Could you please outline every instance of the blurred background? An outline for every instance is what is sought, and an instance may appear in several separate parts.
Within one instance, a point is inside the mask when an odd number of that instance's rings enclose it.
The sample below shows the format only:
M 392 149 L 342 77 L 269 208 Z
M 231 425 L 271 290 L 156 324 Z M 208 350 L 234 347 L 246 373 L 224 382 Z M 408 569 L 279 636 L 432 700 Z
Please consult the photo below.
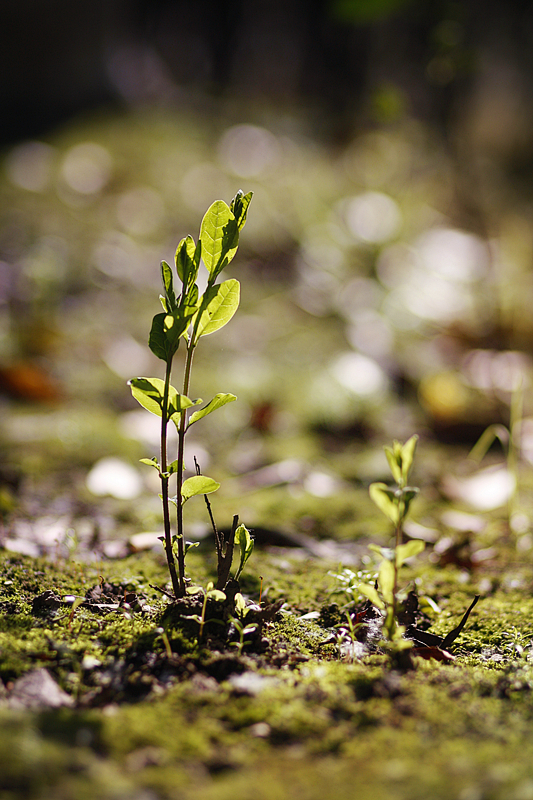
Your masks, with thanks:
M 420 536 L 469 533 L 486 524 L 478 513 L 494 513 L 499 534 L 511 527 L 525 552 L 533 545 L 528 499 L 533 458 L 533 268 L 533 7 L 530 2 L 393 0 L 227 0 L 226 4 L 204 0 L 5 0 L 2 9 L 1 43 L 0 304 L 0 505 L 3 546 L 32 554 L 84 546 L 112 557 L 142 546 L 136 533 L 158 533 L 161 522 L 156 473 L 137 462 L 158 452 L 158 420 L 135 405 L 126 383 L 131 376 L 161 376 L 162 366 L 146 347 L 152 316 L 159 311 L 159 261 L 171 261 L 181 236 L 198 234 L 201 217 L 214 199 L 230 200 L 239 188 L 255 194 L 231 276 L 241 280 L 242 308 L 221 334 L 201 340 L 190 394 L 208 399 L 218 391 L 236 393 L 240 399 L 195 427 L 186 457 L 224 483 L 214 502 L 225 525 L 235 511 L 268 540 L 278 534 L 344 542 L 374 532 L 367 483 L 388 476 L 382 445 L 418 433 L 421 439 L 416 480 L 422 488 Z M 487 427 L 490 452 L 478 472 L 466 455 Z M 190 514 L 191 532 L 202 536 L 204 511 L 200 500 Z M 179 352 L 173 383 L 181 385 Z

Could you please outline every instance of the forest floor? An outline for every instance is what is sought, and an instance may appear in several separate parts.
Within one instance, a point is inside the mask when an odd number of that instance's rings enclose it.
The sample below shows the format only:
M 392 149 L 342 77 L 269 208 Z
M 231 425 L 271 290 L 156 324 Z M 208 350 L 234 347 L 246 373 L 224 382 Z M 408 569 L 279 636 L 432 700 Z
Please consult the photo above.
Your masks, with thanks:
M 264 623 L 260 646 L 221 646 L 214 635 L 187 634 L 168 616 L 169 599 L 155 588 L 167 585 L 166 567 L 158 549 L 114 559 L 79 560 L 73 552 L 37 558 L 0 550 L 0 796 L 3 800 L 53 798 L 223 799 L 233 797 L 261 799 L 356 796 L 362 800 L 434 798 L 525 800 L 533 797 L 533 646 L 533 577 L 530 560 L 519 556 L 502 520 L 495 517 L 482 535 L 463 537 L 462 544 L 446 551 L 429 545 L 415 567 L 406 567 L 401 584 L 415 586 L 420 598 L 430 597 L 439 608 L 424 605 L 426 627 L 443 636 L 457 625 L 476 593 L 482 596 L 451 650 L 454 661 L 412 657 L 413 669 L 399 670 L 379 648 L 353 646 L 341 627 L 345 608 L 354 609 L 357 582 L 376 571 L 360 540 L 345 549 L 350 566 L 311 553 L 304 547 L 257 547 L 240 584 L 243 593 L 257 602 L 262 584 L 262 605 L 284 602 L 272 620 Z M 205 542 L 189 556 L 189 571 L 201 586 L 214 576 L 214 561 Z

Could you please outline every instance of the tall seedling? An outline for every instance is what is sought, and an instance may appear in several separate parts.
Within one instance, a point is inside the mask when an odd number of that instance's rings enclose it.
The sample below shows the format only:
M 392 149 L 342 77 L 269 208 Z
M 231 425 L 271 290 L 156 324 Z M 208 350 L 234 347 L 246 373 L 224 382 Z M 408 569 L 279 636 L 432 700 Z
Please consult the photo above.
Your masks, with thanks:
M 133 396 L 147 410 L 161 417 L 161 435 L 160 458 L 141 459 L 156 469 L 160 475 L 164 526 L 164 546 L 174 594 L 182 598 L 186 591 L 185 566 L 186 547 L 183 525 L 183 505 L 193 496 L 206 495 L 217 490 L 220 484 L 211 478 L 199 474 L 184 479 L 184 438 L 191 426 L 207 415 L 237 398 L 233 394 L 220 393 L 204 406 L 189 415 L 191 408 L 202 403 L 202 399 L 192 400 L 188 397 L 194 352 L 201 337 L 214 333 L 229 322 L 238 308 L 240 296 L 240 283 L 233 278 L 217 283 L 220 274 L 237 253 L 240 232 L 244 225 L 252 194 L 239 191 L 229 206 L 221 199 L 213 203 L 202 220 L 198 244 L 189 235 L 179 243 L 175 256 L 176 273 L 181 285 L 179 293 L 174 288 L 175 275 L 170 265 L 164 261 L 160 264 L 164 293 L 159 297 L 164 311 L 154 316 L 149 337 L 149 346 L 153 353 L 165 363 L 165 379 L 139 377 L 129 381 Z M 182 393 L 170 384 L 173 359 L 182 341 L 186 349 Z M 169 421 L 176 425 L 178 442 L 176 459 L 169 461 L 167 432 Z M 200 295 L 197 280 L 201 261 L 209 273 L 205 291 Z M 169 503 L 176 503 L 176 535 L 172 535 Z M 176 475 L 177 496 L 170 498 L 170 480 Z M 217 535 L 217 554 L 224 560 L 223 545 Z M 233 537 L 238 529 L 235 517 Z M 223 572 L 227 578 L 229 568 Z

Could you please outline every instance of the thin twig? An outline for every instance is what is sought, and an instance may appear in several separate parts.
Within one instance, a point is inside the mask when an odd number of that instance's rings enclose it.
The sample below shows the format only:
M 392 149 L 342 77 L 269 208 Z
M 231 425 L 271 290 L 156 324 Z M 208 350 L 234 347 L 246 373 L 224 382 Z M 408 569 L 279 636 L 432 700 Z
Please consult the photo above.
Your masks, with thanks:
M 159 587 L 155 585 L 151 584 L 149 584 L 150 588 L 151 588 L 165 595 L 170 599 L 173 601 L 176 600 L 176 596 Z
M 206 494 L 204 498 L 214 534 L 217 554 L 217 559 L 222 558 L 223 538 L 221 534 L 217 529 L 208 495 Z M 201 474 L 201 469 L 195 455 L 194 458 L 196 473 L 199 477 Z

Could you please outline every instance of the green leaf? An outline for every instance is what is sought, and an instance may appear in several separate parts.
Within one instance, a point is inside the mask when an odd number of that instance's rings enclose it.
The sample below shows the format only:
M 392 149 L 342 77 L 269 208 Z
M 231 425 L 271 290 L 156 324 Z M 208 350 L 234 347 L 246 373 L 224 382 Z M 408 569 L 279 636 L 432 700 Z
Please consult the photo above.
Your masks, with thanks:
M 394 549 L 380 546 L 375 544 L 369 544 L 368 549 L 375 552 L 383 558 L 392 561 L 394 560 Z
M 186 295 L 182 297 L 180 308 L 180 312 L 187 321 L 187 328 L 198 309 L 199 305 L 198 301 L 199 291 L 197 285 L 193 284 L 188 291 Z
M 184 294 L 188 294 L 187 293 L 196 280 L 199 268 L 201 244 L 196 245 L 193 237 L 189 235 L 180 242 L 176 250 L 175 259 L 177 273 L 183 284 L 184 288 Z
M 192 414 L 189 420 L 189 426 L 221 407 L 238 399 L 235 395 L 227 393 L 218 393 L 206 406 Z
M 173 276 L 171 267 L 164 259 L 161 263 L 161 271 L 162 281 L 165 291 L 165 295 L 167 302 L 167 310 L 170 312 L 176 308 L 176 300 L 173 285 Z
M 146 458 L 141 458 L 139 462 L 151 466 L 158 470 L 159 473 L 160 469 L 160 468 L 157 457 L 154 457 L 150 459 Z
M 188 551 L 192 549 L 200 546 L 200 542 L 196 542 L 186 541 L 185 544 L 185 553 L 186 555 Z
M 240 189 L 231 202 L 230 208 L 236 219 L 239 232 L 245 225 L 248 208 L 253 196 L 253 192 L 250 192 L 245 195 Z
M 394 440 L 392 448 L 386 445 L 384 448 L 387 459 L 391 472 L 393 478 L 400 486 L 402 482 L 402 472 L 400 458 L 401 460 L 401 452 L 398 447 L 399 443 Z
M 402 488 L 407 482 L 408 478 L 413 462 L 418 439 L 418 435 L 413 435 L 403 446 L 396 440 L 394 440 L 392 447 L 385 446 L 384 450 L 391 470 L 392 475 L 397 484 Z
M 236 612 L 242 616 L 246 610 L 246 602 L 244 596 L 240 592 L 236 592 L 234 599 L 235 607 Z
M 233 258 L 238 248 L 239 230 L 235 217 L 227 204 L 222 199 L 213 203 L 206 213 L 202 221 L 200 230 L 201 252 L 202 258 L 212 281 Z
M 392 605 L 394 600 L 395 568 L 391 561 L 385 560 L 380 565 L 378 573 L 378 583 L 383 597 L 387 605 Z
M 384 609 L 385 605 L 379 596 L 374 586 L 367 584 L 360 584 L 358 588 L 359 592 L 368 598 L 375 607 L 380 609 Z
M 245 627 L 242 631 L 243 635 L 254 632 L 256 629 L 257 631 L 258 625 L 256 624 L 250 624 Z
M 206 476 L 194 476 L 184 481 L 181 488 L 181 494 L 183 503 L 194 496 L 201 495 L 205 495 L 214 492 L 220 488 L 220 484 L 213 479 Z
M 180 339 L 187 330 L 197 310 L 198 289 L 194 285 L 184 302 L 173 309 L 168 308 L 169 303 L 164 299 L 163 307 L 167 307 L 170 313 L 160 313 L 154 316 L 149 337 L 149 347 L 156 356 L 166 362 L 175 354 L 179 347 Z
M 399 545 L 396 549 L 396 564 L 398 568 L 401 567 L 406 560 L 421 553 L 425 548 L 425 543 L 420 540 L 412 540 L 404 544 Z
M 412 467 L 419 436 L 415 435 L 411 436 L 401 449 L 401 464 L 403 484 L 407 483 L 410 471 Z
M 227 599 L 226 598 L 226 594 L 222 591 L 217 589 L 210 589 L 207 593 L 207 597 L 213 599 L 217 601 L 222 602 Z
M 159 358 L 166 362 L 177 350 L 179 343 L 179 337 L 175 348 L 172 347 L 167 337 L 164 325 L 164 320 L 167 315 L 166 313 L 160 313 L 154 316 L 148 342 L 150 350 Z
M 141 377 L 132 379 L 128 382 L 134 397 L 140 404 L 144 408 L 154 414 L 161 417 L 162 413 L 164 397 L 164 381 L 157 378 L 150 378 Z M 173 386 L 169 386 L 168 405 L 168 413 L 167 418 L 176 422 L 176 417 L 183 410 L 201 402 L 201 400 L 191 401 L 188 397 L 179 394 Z
M 235 533 L 234 544 L 240 548 L 240 564 L 235 576 L 235 580 L 238 580 L 246 563 L 250 557 L 254 548 L 255 543 L 246 527 L 242 524 L 237 527 Z
M 198 321 L 195 325 L 195 342 L 201 337 L 213 333 L 226 325 L 238 309 L 240 298 L 240 283 L 235 279 L 229 279 L 218 285 L 208 287 L 203 296 L 200 308 Z
M 369 488 L 370 497 L 379 509 L 396 525 L 399 523 L 399 516 L 398 499 L 393 491 L 383 483 L 372 483 Z
M 420 596 L 419 599 L 420 607 L 423 611 L 427 606 L 436 613 L 440 614 L 441 610 L 437 603 L 429 596 Z

